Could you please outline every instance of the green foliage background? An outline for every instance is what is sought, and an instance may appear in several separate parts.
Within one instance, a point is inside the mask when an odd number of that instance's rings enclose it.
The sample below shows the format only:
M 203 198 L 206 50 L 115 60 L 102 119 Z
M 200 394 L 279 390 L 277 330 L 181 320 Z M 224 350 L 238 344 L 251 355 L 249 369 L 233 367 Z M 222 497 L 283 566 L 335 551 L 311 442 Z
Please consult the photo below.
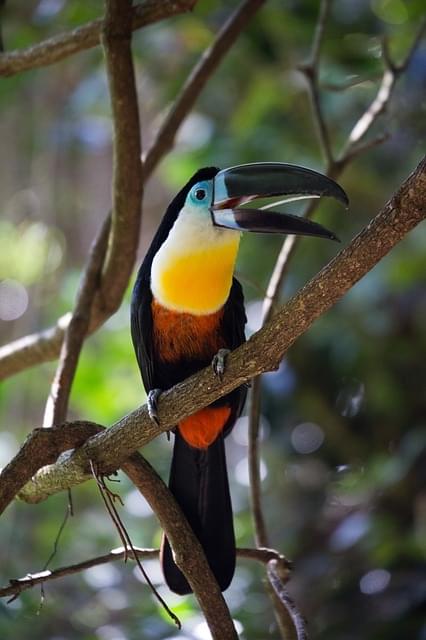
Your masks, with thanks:
M 273 546 L 293 559 L 295 568 L 290 588 L 316 640 L 424 640 L 426 633 L 421 607 L 426 583 L 422 563 L 426 533 L 426 497 L 424 492 L 426 299 L 425 225 L 417 229 L 293 347 L 279 372 L 265 376 L 263 410 L 264 506 Z M 90 243 L 109 206 L 111 169 L 110 112 L 102 54 L 99 47 L 49 67 L 0 81 L 0 278 L 23 284 L 30 298 L 25 313 L 14 321 L 0 320 L 1 343 L 46 327 L 71 307 Z M 258 14 L 209 83 L 180 134 L 176 148 L 160 166 L 145 192 L 141 257 L 170 198 L 194 170 L 205 164 L 223 166 L 253 161 L 281 160 L 323 169 L 304 79 L 295 67 L 308 56 L 319 3 L 270 0 Z M 131 563 L 108 565 L 46 585 L 42 608 L 39 589 L 28 591 L 10 605 L 0 602 L 0 638 L 59 640 L 208 639 L 195 599 L 173 596 L 163 585 L 157 562 L 144 563 L 160 592 L 183 621 L 184 631 L 178 635 L 159 609 Z M 382 68 L 379 43 L 384 33 L 390 37 L 392 54 L 398 59 L 409 47 L 425 6 L 420 0 L 346 0 L 334 3 L 324 42 L 321 81 L 327 87 L 357 78 L 363 81 L 345 91 L 322 90 L 322 101 L 336 151 L 340 149 L 351 127 L 375 95 Z M 422 43 L 400 83 L 388 111 L 370 134 L 385 130 L 393 133 L 389 141 L 353 162 L 341 180 L 352 201 L 348 216 L 329 202 L 322 204 L 317 218 L 335 230 L 345 244 L 377 212 L 420 158 L 425 142 L 426 45 Z M 151 142 L 164 112 L 235 2 L 202 0 L 193 13 L 135 32 L 134 46 L 144 146 Z M 70 418 L 82 417 L 109 425 L 145 400 L 129 337 L 129 291 L 120 311 L 86 343 L 73 389 Z M 67 496 L 58 495 L 35 507 L 14 502 L 0 522 L 1 583 L 44 567 L 66 509 Z M 47 364 L 22 373 L 0 385 L 0 464 L 7 463 L 32 428 L 40 424 L 55 364 Z M 7 49 L 23 47 L 102 14 L 102 1 L 23 0 L 5 5 L 3 33 Z M 75 515 L 65 528 L 52 568 L 99 555 L 120 544 L 92 482 L 73 490 Z M 242 561 L 226 597 L 244 639 L 279 638 L 262 584 L 263 571 Z M 238 268 L 248 301 L 251 331 L 259 315 L 259 301 L 280 246 L 279 238 L 244 237 Z M 238 545 L 253 545 L 246 472 L 246 422 L 243 418 L 227 441 Z M 137 546 L 159 546 L 161 533 L 147 505 L 121 474 L 118 490 L 124 499 L 123 517 Z M 282 297 L 289 296 L 337 252 L 336 245 L 305 239 L 297 251 Z M 166 478 L 171 447 L 164 436 L 143 451 Z

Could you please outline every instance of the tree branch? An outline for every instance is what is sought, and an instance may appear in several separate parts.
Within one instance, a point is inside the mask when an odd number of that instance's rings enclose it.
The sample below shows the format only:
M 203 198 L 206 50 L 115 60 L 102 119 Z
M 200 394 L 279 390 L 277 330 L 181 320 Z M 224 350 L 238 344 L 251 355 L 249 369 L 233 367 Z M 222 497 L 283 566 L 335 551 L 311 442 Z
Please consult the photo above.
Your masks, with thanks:
M 146 178 L 151 175 L 153 170 L 165 153 L 169 151 L 173 145 L 176 134 L 183 121 L 193 107 L 196 100 L 207 82 L 219 65 L 239 35 L 259 8 L 264 4 L 265 0 L 245 0 L 236 10 L 222 27 L 213 42 L 203 54 L 193 68 L 160 128 L 154 142 L 144 158 L 144 172 Z
M 326 165 L 330 166 L 333 161 L 330 138 L 327 125 L 322 110 L 320 97 L 319 80 L 319 67 L 321 48 L 323 41 L 326 23 L 329 16 L 331 5 L 331 0 L 322 0 L 320 6 L 318 18 L 312 44 L 311 52 L 309 61 L 299 66 L 299 70 L 303 72 L 307 78 L 312 107 L 313 117 L 318 133 L 321 151 L 322 151 Z
M 278 599 L 283 605 L 291 618 L 296 634 L 296 640 L 308 640 L 308 637 L 305 622 L 297 608 L 290 597 L 285 587 L 285 583 L 280 575 L 279 566 L 275 560 L 271 560 L 267 566 L 267 573 L 269 582 L 273 588 L 275 594 Z
M 75 29 L 58 35 L 25 49 L 13 51 L 0 55 L 0 76 L 11 76 L 23 71 L 50 65 L 76 53 L 99 45 L 103 22 L 103 17 Z M 135 6 L 132 11 L 132 30 L 136 30 L 175 15 L 192 10 L 198 0 L 163 0 L 159 2 L 155 0 L 145 0 L 140 4 Z
M 97 290 L 106 253 L 111 224 L 111 219 L 109 215 L 101 228 L 93 244 L 85 271 L 82 278 L 74 309 L 69 324 L 66 329 L 56 372 L 46 404 L 43 427 L 49 427 L 63 423 L 66 419 L 68 408 L 69 399 L 81 349 L 89 327 L 90 317 L 93 300 Z
M 105 314 L 110 315 L 117 309 L 121 302 L 123 293 L 128 283 L 135 260 L 139 237 L 142 185 L 140 128 L 137 96 L 131 46 L 132 10 L 130 1 L 108 0 L 106 4 L 106 11 L 102 42 L 105 51 L 106 67 L 111 101 L 113 125 L 113 170 L 112 193 L 112 219 L 111 238 L 103 274 L 99 296 L 99 305 Z
M 128 548 L 118 547 L 105 554 L 77 563 L 69 565 L 52 570 L 46 570 L 30 574 L 18 579 L 10 579 L 9 585 L 0 588 L 0 597 L 16 596 L 22 592 L 40 584 L 42 584 L 71 575 L 73 575 L 90 568 L 118 560 L 133 559 Z M 237 548 L 237 557 L 242 559 L 253 560 L 265 565 L 272 561 L 277 561 L 281 567 L 280 574 L 289 574 L 290 570 L 289 563 L 280 553 L 273 549 L 251 548 Z M 159 555 L 159 549 L 133 547 L 140 559 L 158 559 Z
M 423 19 L 411 46 L 402 62 L 398 64 L 391 59 L 388 47 L 388 43 L 385 38 L 382 45 L 382 57 L 384 62 L 385 68 L 379 88 L 374 99 L 356 123 L 349 134 L 347 142 L 337 160 L 337 168 L 342 169 L 356 156 L 363 151 L 369 148 L 372 143 L 374 147 L 379 142 L 368 142 L 364 145 L 360 145 L 360 143 L 366 135 L 379 116 L 386 111 L 396 85 L 398 79 L 407 68 L 426 30 L 426 19 Z M 384 140 L 388 136 L 382 133 Z
M 55 462 L 63 451 L 75 449 L 82 444 L 92 435 L 99 432 L 103 427 L 87 422 L 76 422 L 49 429 L 35 429 L 28 437 L 12 461 L 0 471 L 0 514 L 14 498 L 29 479 L 36 474 L 39 469 Z
M 190 585 L 204 614 L 214 640 L 236 640 L 237 634 L 224 598 L 210 568 L 200 543 L 168 488 L 148 462 L 139 453 L 135 453 L 122 465 L 122 469 L 146 499 L 159 521 L 161 527 L 167 536 L 171 544 L 175 562 L 184 574 Z
M 283 356 L 296 339 L 306 331 L 317 318 L 329 309 L 412 229 L 426 217 L 426 160 L 424 158 L 378 215 L 325 267 L 300 290 L 263 328 L 252 336 L 248 341 L 228 357 L 226 371 L 222 381 L 218 380 L 209 367 L 162 394 L 159 399 L 159 409 L 160 427 L 150 421 L 146 405 L 137 409 L 108 429 L 89 439 L 85 444 L 62 461 L 43 470 L 26 486 L 22 496 L 29 501 L 35 501 L 59 490 L 86 480 L 89 474 L 89 460 L 93 460 L 104 474 L 116 469 L 136 450 L 164 431 L 168 430 L 184 418 L 263 372 L 277 368 Z M 14 467 L 13 460 L 0 476 L 0 508 L 4 508 L 8 502 L 3 496 L 6 485 L 13 479 Z M 28 481 L 32 474 L 27 474 Z

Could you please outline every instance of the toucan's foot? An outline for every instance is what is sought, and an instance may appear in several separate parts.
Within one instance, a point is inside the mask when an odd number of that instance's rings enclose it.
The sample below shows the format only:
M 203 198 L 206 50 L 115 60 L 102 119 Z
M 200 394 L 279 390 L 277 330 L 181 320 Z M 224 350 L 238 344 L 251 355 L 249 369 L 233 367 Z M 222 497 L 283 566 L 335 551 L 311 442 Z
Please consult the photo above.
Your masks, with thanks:
M 225 371 L 226 365 L 226 359 L 230 352 L 230 349 L 221 348 L 213 358 L 212 363 L 211 362 L 213 371 L 219 378 L 221 381 Z
M 163 391 L 157 388 L 149 391 L 147 398 L 148 411 L 150 419 L 157 425 L 159 425 L 158 410 L 158 399 L 162 392 Z

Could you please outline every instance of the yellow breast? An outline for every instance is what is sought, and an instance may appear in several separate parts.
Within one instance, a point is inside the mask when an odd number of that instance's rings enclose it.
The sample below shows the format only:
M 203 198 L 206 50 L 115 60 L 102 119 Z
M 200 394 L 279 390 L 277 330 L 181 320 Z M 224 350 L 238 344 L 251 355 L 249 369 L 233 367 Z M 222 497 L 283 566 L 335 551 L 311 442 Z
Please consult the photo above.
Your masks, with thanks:
M 229 241 L 196 249 L 193 247 L 184 253 L 177 251 L 170 252 L 166 259 L 159 260 L 152 275 L 152 288 L 156 299 L 165 306 L 171 309 L 199 315 L 213 313 L 220 309 L 227 300 L 232 284 L 232 280 L 239 243 L 239 235 L 235 234 Z

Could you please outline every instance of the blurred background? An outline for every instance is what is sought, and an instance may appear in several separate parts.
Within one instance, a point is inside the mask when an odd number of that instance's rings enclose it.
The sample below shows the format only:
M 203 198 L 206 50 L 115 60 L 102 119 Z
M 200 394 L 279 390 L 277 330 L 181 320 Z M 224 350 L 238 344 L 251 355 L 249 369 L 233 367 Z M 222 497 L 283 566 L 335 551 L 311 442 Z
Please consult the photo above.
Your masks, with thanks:
M 295 562 L 290 588 L 316 640 L 426 640 L 424 608 L 426 577 L 424 566 L 426 531 L 425 457 L 426 385 L 426 227 L 416 229 L 293 347 L 278 372 L 264 376 L 262 411 L 262 469 L 265 513 L 272 545 Z M 71 308 L 90 244 L 110 205 L 111 173 L 111 129 L 109 101 L 101 49 L 95 48 L 50 67 L 0 79 L 0 344 L 47 327 Z M 148 184 L 144 200 L 140 258 L 144 253 L 169 200 L 197 168 L 213 164 L 223 167 L 250 161 L 285 161 L 323 169 L 304 78 L 295 68 L 308 57 L 319 3 L 270 0 L 258 14 L 209 83 L 180 132 L 175 150 L 163 161 Z M 132 562 L 104 565 L 46 585 L 43 607 L 38 587 L 25 593 L 10 605 L 0 602 L 0 637 L 40 640 L 204 640 L 210 637 L 194 598 L 174 596 L 165 588 L 157 561 L 143 563 L 164 598 L 184 623 L 180 634 L 165 617 Z M 394 59 L 399 60 L 410 46 L 425 6 L 421 0 L 342 0 L 335 2 L 326 31 L 321 68 L 322 101 L 336 153 L 357 119 L 375 96 L 383 68 L 380 42 L 388 34 Z M 328 201 L 320 206 L 317 219 L 334 230 L 345 244 L 375 215 L 421 158 L 426 136 L 426 42 L 422 42 L 400 81 L 387 113 L 379 119 L 370 135 L 389 130 L 391 138 L 350 165 L 340 180 L 351 200 L 349 215 Z M 166 111 L 188 73 L 236 2 L 201 0 L 193 12 L 134 33 L 134 49 L 144 148 L 150 144 Z M 86 343 L 72 391 L 70 418 L 83 418 L 109 425 L 145 400 L 128 332 L 130 287 L 120 311 Z M 0 583 L 44 568 L 68 505 L 62 493 L 35 507 L 15 502 L 0 521 Z M 7 50 L 26 46 L 103 14 L 101 0 L 18 0 L 5 6 L 3 36 Z M 9 461 L 32 428 L 40 425 L 55 366 L 54 362 L 23 372 L 0 385 L 0 467 Z M 73 489 L 75 516 L 66 524 L 52 568 L 102 554 L 121 544 L 93 483 Z M 279 638 L 263 585 L 264 569 L 239 560 L 235 580 L 225 596 L 243 639 Z M 259 326 L 261 302 L 280 244 L 278 237 L 244 237 L 237 270 L 248 302 L 248 334 Z M 238 545 L 254 545 L 248 498 L 247 418 L 242 417 L 228 440 L 227 448 Z M 147 504 L 123 475 L 113 487 L 125 500 L 121 513 L 136 546 L 159 546 L 162 533 Z M 304 238 L 297 251 L 281 297 L 290 296 L 340 249 L 334 244 Z M 142 451 L 166 479 L 171 449 L 164 435 Z

